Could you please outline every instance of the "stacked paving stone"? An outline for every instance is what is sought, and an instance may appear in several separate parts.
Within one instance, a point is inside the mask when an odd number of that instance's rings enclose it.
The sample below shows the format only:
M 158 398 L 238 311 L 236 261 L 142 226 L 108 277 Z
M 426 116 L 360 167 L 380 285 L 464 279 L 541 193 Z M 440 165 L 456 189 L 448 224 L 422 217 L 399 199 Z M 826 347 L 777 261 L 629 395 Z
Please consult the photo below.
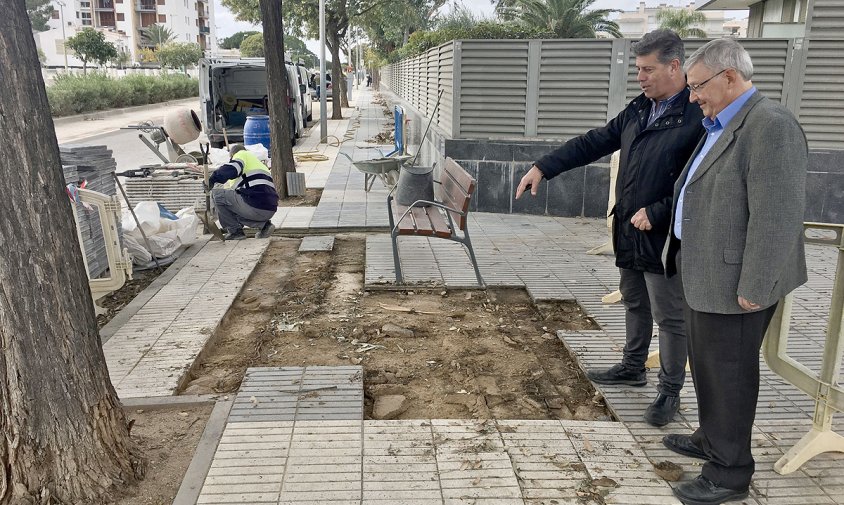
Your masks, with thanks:
M 178 178 L 170 176 L 154 176 L 156 177 L 128 178 L 125 183 L 125 189 L 130 203 L 133 207 L 142 201 L 155 201 L 174 213 L 184 208 L 193 206 L 197 212 L 205 211 L 205 197 L 202 180 L 190 178 Z
M 59 149 L 66 183 L 80 185 L 83 181 L 87 181 L 86 189 L 112 196 L 116 195 L 116 189 L 113 174 L 117 166 L 111 152 L 106 146 L 93 146 L 63 145 Z M 78 221 L 88 265 L 89 277 L 94 278 L 100 277 L 108 268 L 108 261 L 100 218 L 96 209 L 87 209 L 81 204 L 77 204 Z

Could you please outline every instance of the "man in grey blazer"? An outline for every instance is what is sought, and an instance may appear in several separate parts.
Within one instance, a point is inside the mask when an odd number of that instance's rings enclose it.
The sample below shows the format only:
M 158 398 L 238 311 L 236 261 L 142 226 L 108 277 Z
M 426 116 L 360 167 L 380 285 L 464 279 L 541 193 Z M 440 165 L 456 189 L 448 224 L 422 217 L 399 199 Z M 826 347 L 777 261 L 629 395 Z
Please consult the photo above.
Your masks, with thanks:
M 707 133 L 675 184 L 670 234 L 663 256 L 667 276 L 679 272 L 687 304 L 686 319 L 692 375 L 698 401 L 700 427 L 691 435 L 667 435 L 662 442 L 675 452 L 707 460 L 696 480 L 679 484 L 673 492 L 685 505 L 714 504 L 746 497 L 755 466 L 751 451 L 751 435 L 759 389 L 759 348 L 779 299 L 807 280 L 802 229 L 808 150 L 805 136 L 796 119 L 784 107 L 763 97 L 751 83 L 753 69 L 749 54 L 733 39 L 713 40 L 694 53 L 685 64 L 691 101 L 700 104 Z

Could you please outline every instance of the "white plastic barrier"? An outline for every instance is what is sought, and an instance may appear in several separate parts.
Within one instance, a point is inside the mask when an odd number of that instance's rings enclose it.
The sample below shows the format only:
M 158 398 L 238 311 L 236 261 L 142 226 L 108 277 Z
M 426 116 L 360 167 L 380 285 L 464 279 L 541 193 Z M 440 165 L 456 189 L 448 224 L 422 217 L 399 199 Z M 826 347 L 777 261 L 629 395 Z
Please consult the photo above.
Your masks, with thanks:
M 770 369 L 815 399 L 812 429 L 774 464 L 774 470 L 781 474 L 788 474 L 798 469 L 811 458 L 825 452 L 844 452 L 844 437 L 832 431 L 833 413 L 844 411 L 844 388 L 838 381 L 844 350 L 844 336 L 842 322 L 844 315 L 844 248 L 844 224 L 804 223 L 804 230 L 813 234 L 805 236 L 806 243 L 835 246 L 839 250 L 822 364 L 820 373 L 813 372 L 787 354 L 789 324 L 792 307 L 792 294 L 781 301 L 768 330 L 763 346 L 763 354 Z M 824 233 L 825 237 L 817 237 L 816 232 Z
M 120 205 L 115 197 L 84 189 L 78 189 L 79 201 L 93 205 L 98 211 L 102 228 L 108 262 L 109 277 L 105 278 L 89 279 L 89 284 L 96 312 L 101 314 L 102 310 L 96 303 L 99 298 L 119 289 L 123 286 L 127 278 L 132 279 L 132 263 L 127 251 L 121 251 L 118 232 Z M 76 205 L 71 205 L 77 226 L 77 233 L 84 260 L 85 253 L 77 215 Z

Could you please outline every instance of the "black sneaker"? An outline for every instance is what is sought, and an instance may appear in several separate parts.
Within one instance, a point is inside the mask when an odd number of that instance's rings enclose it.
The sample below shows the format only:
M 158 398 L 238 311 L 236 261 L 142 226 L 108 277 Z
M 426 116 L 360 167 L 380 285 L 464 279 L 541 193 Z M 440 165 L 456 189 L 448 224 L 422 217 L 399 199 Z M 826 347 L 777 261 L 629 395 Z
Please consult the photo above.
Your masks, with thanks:
M 599 384 L 610 385 L 624 385 L 640 387 L 645 386 L 647 382 L 645 370 L 635 371 L 628 368 L 622 364 L 617 364 L 607 370 L 589 370 L 586 375 L 592 381 Z
M 242 229 L 236 231 L 227 233 L 224 235 L 224 239 L 227 240 L 243 240 L 247 238 L 245 234 Z
M 266 238 L 270 237 L 276 228 L 270 221 L 267 221 L 261 229 L 256 233 L 255 238 Z

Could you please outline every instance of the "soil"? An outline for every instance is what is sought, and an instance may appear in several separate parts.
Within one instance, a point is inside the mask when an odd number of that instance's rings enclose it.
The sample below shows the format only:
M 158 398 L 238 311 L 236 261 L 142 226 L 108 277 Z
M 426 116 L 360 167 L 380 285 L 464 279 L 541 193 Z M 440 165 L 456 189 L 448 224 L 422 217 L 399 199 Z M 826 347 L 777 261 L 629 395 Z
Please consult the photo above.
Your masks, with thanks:
M 133 279 L 126 281 L 123 287 L 116 291 L 101 298 L 98 303 L 102 308 L 107 309 L 106 313 L 97 316 L 98 328 L 102 328 L 118 313 L 161 274 L 167 267 L 163 267 L 140 271 L 133 272 Z
M 322 194 L 322 189 L 306 189 L 306 194 L 302 196 L 291 196 L 279 201 L 279 205 L 284 207 L 317 206 Z
M 151 410 L 143 409 L 127 409 L 127 418 L 132 425 L 131 435 L 147 459 L 146 477 L 136 486 L 127 488 L 127 494 L 114 502 L 114 505 L 171 505 L 186 473 L 213 406 L 207 406 L 181 407 Z
M 595 324 L 574 302 L 534 303 L 523 289 L 496 289 L 465 291 L 421 286 L 405 291 L 363 290 L 365 240 L 362 234 L 337 235 L 333 252 L 298 253 L 299 239 L 275 238 L 193 371 L 184 394 L 235 393 L 248 367 L 360 364 L 364 368 L 365 414 L 370 419 L 374 401 L 380 397 L 403 395 L 407 401 L 390 418 L 562 419 L 609 420 L 609 412 L 568 349 L 556 336 L 557 329 L 595 329 Z

